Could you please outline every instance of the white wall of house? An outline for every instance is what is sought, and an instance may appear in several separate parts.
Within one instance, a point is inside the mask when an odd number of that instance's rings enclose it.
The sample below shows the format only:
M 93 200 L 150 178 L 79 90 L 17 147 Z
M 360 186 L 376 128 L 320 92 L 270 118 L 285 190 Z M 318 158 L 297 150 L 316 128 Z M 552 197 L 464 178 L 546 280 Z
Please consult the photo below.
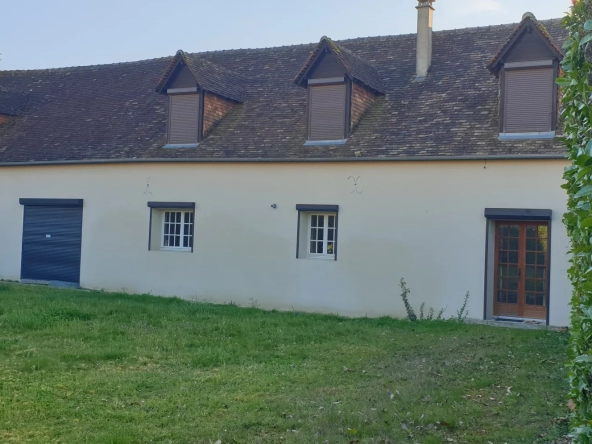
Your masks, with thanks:
M 533 161 L 475 161 L 332 163 L 266 163 L 120 164 L 22 167 L 0 167 L 0 278 L 19 280 L 20 270 L 23 211 L 18 198 L 83 198 L 84 204 L 81 270 L 81 287 L 171 296 L 225 303 L 232 301 L 248 306 L 252 297 L 261 307 L 328 312 L 354 316 L 406 315 L 399 294 L 399 279 L 404 276 L 411 290 L 411 303 L 418 309 L 421 302 L 436 309 L 447 307 L 446 315 L 453 315 L 461 305 L 466 291 L 470 291 L 469 318 L 483 318 L 486 220 L 483 215 L 485 207 L 552 209 L 550 325 L 568 325 L 571 287 L 566 277 L 568 240 L 561 220 L 566 201 L 561 178 L 566 162 L 557 160 Z M 338 261 L 296 259 L 297 212 L 295 204 L 339 204 Z M 149 214 L 148 201 L 188 201 L 196 203 L 194 252 L 148 251 Z

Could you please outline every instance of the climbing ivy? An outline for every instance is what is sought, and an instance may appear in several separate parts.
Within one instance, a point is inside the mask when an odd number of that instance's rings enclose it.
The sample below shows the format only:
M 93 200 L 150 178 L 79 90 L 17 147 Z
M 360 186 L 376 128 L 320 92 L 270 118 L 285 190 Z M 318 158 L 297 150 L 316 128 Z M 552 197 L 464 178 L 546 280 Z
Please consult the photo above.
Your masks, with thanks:
M 576 443 L 592 443 L 592 0 L 572 0 L 573 5 L 563 21 L 563 26 L 570 33 L 563 47 L 565 55 L 562 65 L 563 74 L 556 82 L 562 87 L 563 99 L 562 120 L 565 126 L 563 140 L 568 149 L 568 154 L 572 165 L 565 169 L 564 178 L 566 182 L 563 186 L 568 192 L 568 208 L 563 220 L 571 240 L 569 277 L 573 286 L 573 293 L 571 301 L 571 328 L 569 358 L 570 405 L 573 409 L 571 417 L 572 435 Z

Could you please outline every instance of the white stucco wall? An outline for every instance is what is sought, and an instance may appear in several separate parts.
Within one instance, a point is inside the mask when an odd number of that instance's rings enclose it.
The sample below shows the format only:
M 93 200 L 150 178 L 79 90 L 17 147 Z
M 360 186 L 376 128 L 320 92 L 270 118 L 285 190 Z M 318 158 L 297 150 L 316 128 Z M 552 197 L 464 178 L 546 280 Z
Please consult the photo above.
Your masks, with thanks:
M 453 315 L 462 302 L 465 292 L 470 290 L 469 317 L 483 318 L 486 220 L 483 214 L 485 207 L 553 209 L 549 322 L 553 325 L 568 325 L 570 286 L 566 278 L 568 240 L 561 220 L 566 200 L 561 177 L 566 161 L 539 161 L 389 162 L 377 163 L 125 164 L 116 165 L 0 167 L 0 278 L 19 280 L 23 211 L 18 198 L 84 198 L 81 281 L 83 287 L 200 299 L 249 305 L 252 297 L 261 307 L 330 312 L 355 316 L 406 315 L 399 294 L 399 278 L 404 277 L 412 291 L 411 300 L 417 310 L 422 301 L 436 309 L 447 306 L 446 315 Z M 148 251 L 149 209 L 146 201 L 196 201 L 194 253 Z M 322 261 L 296 258 L 297 204 L 339 204 L 338 261 Z M 356 193 L 350 176 L 359 177 Z

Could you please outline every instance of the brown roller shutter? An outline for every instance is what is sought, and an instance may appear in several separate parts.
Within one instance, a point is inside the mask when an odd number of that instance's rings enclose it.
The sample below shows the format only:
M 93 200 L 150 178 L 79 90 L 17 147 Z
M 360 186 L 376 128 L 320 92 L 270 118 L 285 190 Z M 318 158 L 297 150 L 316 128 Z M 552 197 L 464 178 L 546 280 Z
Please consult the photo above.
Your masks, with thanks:
M 309 140 L 340 140 L 345 138 L 345 128 L 346 84 L 337 84 L 333 85 L 311 86 L 309 94 Z
M 189 144 L 198 142 L 198 125 L 199 103 L 199 94 L 185 94 L 181 95 L 170 95 L 170 99 L 168 144 Z
M 554 80 L 554 72 L 552 68 L 544 68 L 541 69 L 509 70 L 505 72 L 505 100 L 504 117 L 505 121 L 504 132 L 509 133 L 542 132 L 552 131 L 552 123 Z

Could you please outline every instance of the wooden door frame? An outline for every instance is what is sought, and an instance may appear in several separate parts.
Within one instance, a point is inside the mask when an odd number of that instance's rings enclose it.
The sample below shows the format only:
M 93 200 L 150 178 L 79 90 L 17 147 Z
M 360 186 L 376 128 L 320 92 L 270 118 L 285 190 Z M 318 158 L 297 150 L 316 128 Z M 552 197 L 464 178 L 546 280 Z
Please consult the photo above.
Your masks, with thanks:
M 541 223 L 546 222 L 548 227 L 547 240 L 548 238 L 548 270 L 546 283 L 547 287 L 546 325 L 549 325 L 550 315 L 551 291 L 552 249 L 552 210 L 548 209 L 495 208 L 485 208 L 484 215 L 486 220 L 485 229 L 484 287 L 484 297 L 483 320 L 492 319 L 493 311 L 489 312 L 488 308 L 491 300 L 491 308 L 495 299 L 489 299 L 497 297 L 494 293 L 495 283 L 494 278 L 495 266 L 496 221 L 511 223 L 516 222 L 536 222 Z M 490 261 L 490 255 L 492 256 L 493 264 Z

